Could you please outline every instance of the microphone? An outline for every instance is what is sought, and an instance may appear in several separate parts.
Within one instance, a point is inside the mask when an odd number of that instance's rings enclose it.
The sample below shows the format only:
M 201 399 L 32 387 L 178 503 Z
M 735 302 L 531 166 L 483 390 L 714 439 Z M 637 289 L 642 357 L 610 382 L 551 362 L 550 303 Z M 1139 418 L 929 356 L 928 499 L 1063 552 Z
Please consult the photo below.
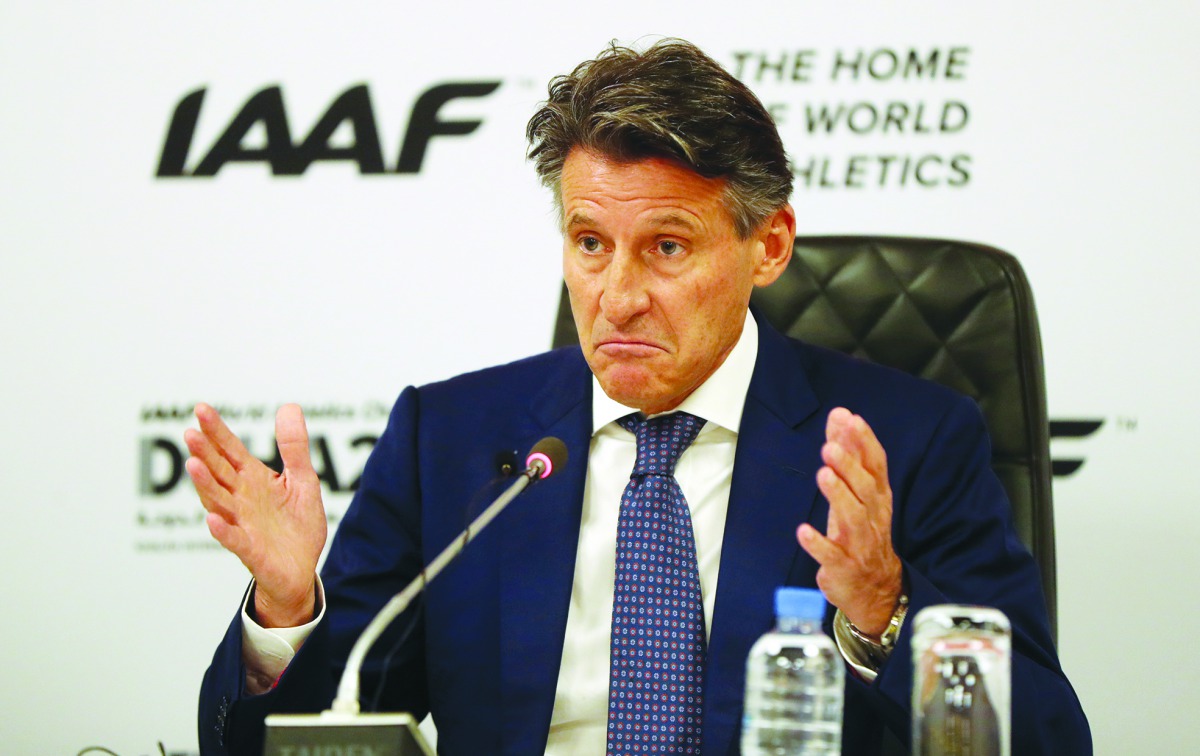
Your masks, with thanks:
M 534 445 L 526 459 L 526 470 L 524 474 L 537 470 L 538 479 L 544 479 L 550 476 L 555 471 L 565 467 L 568 457 L 568 453 L 565 443 L 555 437 L 545 437 Z
M 568 458 L 566 443 L 555 437 L 546 437 L 535 443 L 526 459 L 526 469 L 520 473 L 516 481 L 463 530 L 461 534 L 448 545 L 398 594 L 389 601 L 364 630 L 350 652 L 331 711 L 346 714 L 359 713 L 359 672 L 369 649 L 392 621 L 403 612 L 428 583 L 434 579 L 511 501 L 532 484 L 564 469 Z

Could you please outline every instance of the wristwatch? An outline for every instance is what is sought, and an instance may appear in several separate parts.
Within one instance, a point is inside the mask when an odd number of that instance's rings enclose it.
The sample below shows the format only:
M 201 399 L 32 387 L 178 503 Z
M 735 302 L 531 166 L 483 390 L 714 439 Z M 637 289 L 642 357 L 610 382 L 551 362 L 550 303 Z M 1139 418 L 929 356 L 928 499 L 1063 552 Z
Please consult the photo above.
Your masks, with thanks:
M 909 601 L 907 595 L 901 594 L 888 624 L 877 641 L 863 632 L 847 619 L 846 623 L 853 637 L 862 644 L 863 649 L 867 651 L 872 660 L 877 664 L 882 664 L 889 656 L 894 647 L 907 613 Z

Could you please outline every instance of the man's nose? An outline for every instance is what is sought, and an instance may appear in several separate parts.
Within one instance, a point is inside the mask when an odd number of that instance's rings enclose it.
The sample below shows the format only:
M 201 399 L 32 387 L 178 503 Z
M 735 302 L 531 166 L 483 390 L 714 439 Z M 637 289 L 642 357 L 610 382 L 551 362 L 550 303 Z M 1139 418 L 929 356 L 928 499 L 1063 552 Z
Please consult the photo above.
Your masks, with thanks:
M 644 262 L 637 253 L 626 250 L 618 249 L 613 255 L 605 272 L 605 285 L 600 301 L 601 310 L 607 320 L 614 325 L 621 325 L 649 308 L 650 298 L 648 292 L 649 272 Z

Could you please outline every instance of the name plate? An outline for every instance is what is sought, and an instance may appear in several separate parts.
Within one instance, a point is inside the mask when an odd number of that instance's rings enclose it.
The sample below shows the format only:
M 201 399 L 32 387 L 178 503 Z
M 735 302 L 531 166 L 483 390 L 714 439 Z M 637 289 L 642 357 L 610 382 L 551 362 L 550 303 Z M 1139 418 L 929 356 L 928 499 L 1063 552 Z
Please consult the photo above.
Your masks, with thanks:
M 370 713 L 350 714 L 327 711 L 320 714 L 303 715 L 295 714 L 271 715 L 267 716 L 264 756 L 435 756 L 434 752 L 423 738 L 413 717 L 406 713 Z

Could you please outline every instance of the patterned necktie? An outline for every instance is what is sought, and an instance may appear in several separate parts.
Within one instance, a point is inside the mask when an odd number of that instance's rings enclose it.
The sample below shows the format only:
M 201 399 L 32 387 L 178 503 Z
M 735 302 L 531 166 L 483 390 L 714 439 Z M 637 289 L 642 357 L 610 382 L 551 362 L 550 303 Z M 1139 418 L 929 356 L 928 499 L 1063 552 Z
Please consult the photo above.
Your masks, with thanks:
M 702 687 L 706 649 L 704 618 L 695 545 L 687 502 L 674 476 L 675 464 L 703 427 L 705 420 L 681 412 L 646 420 L 635 414 L 619 419 L 619 424 L 637 436 L 637 460 L 623 495 L 617 533 L 616 572 L 612 626 L 610 687 L 607 750 L 610 754 L 700 754 Z

